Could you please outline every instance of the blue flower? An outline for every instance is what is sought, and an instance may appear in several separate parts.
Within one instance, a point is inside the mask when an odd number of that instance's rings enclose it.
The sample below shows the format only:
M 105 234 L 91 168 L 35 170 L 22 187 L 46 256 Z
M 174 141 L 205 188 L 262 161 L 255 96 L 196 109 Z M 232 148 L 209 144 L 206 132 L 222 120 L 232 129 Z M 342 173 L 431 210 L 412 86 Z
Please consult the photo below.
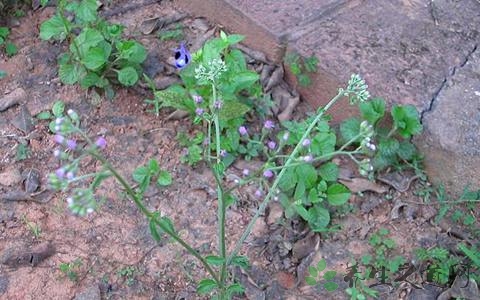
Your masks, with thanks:
M 191 56 L 189 52 L 185 47 L 184 43 L 181 43 L 179 48 L 175 49 L 175 53 L 174 56 L 175 60 L 175 64 L 178 69 L 182 69 L 187 66 L 190 62 L 191 60 Z

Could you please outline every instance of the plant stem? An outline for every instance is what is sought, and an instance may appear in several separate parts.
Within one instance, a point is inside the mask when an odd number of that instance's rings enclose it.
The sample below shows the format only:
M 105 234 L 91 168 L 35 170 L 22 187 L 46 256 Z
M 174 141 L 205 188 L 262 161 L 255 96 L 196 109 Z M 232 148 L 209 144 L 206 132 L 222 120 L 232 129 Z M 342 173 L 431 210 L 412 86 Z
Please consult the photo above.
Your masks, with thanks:
M 102 163 L 112 174 L 123 187 L 129 196 L 135 203 L 142 213 L 150 220 L 154 220 L 156 225 L 160 227 L 163 231 L 177 242 L 182 246 L 192 255 L 199 260 L 218 285 L 221 285 L 221 283 L 215 272 L 201 255 L 174 232 L 172 232 L 155 218 L 151 218 L 155 215 L 147 209 L 143 204 L 141 200 L 137 195 L 130 185 L 116 170 L 110 163 L 108 160 L 107 160 L 95 150 L 90 150 L 88 153 L 93 157 Z
M 302 142 L 310 133 L 323 116 L 326 111 L 339 99 L 343 96 L 343 92 L 339 91 L 335 97 L 331 99 L 329 103 L 323 108 L 318 110 L 316 118 L 313 120 L 294 149 L 291 153 L 284 166 L 275 180 L 270 189 L 263 202 L 261 203 L 254 216 L 249 223 L 243 233 L 241 237 L 237 242 L 234 249 L 227 259 L 227 265 L 231 263 L 232 259 L 236 256 L 239 251 L 245 240 L 249 235 L 256 221 L 265 210 L 268 204 L 276 190 L 280 181 L 284 174 L 287 168 L 293 163 L 301 149 L 303 147 Z

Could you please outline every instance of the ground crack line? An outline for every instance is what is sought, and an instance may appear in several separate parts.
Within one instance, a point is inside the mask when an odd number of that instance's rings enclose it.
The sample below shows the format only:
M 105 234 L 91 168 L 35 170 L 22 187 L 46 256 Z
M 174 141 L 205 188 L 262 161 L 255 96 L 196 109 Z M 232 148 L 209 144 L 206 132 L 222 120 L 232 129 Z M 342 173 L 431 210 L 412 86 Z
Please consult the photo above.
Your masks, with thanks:
M 475 44 L 471 51 L 469 51 L 462 62 L 456 66 L 454 66 L 452 70 L 448 76 L 446 76 L 442 82 L 437 90 L 435 91 L 427 109 L 423 110 L 420 115 L 420 121 L 423 125 L 423 122 L 425 114 L 432 111 L 434 104 L 442 90 L 445 88 L 447 81 L 453 77 L 456 74 L 457 70 L 465 66 L 470 59 L 472 55 L 476 52 L 478 48 L 478 44 Z

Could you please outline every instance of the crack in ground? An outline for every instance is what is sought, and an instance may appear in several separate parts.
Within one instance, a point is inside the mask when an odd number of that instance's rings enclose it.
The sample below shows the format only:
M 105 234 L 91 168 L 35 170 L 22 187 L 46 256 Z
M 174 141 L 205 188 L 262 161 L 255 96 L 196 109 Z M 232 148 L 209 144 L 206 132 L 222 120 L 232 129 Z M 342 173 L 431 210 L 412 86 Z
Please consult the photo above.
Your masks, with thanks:
M 458 65 L 453 67 L 452 71 L 444 79 L 437 90 L 434 93 L 429 105 L 427 109 L 423 110 L 420 115 L 420 123 L 423 124 L 424 115 L 429 112 L 432 111 L 434 104 L 436 101 L 440 93 L 444 88 L 446 85 L 447 81 L 455 75 L 457 70 L 463 67 L 464 67 L 478 47 L 478 44 L 475 44 L 471 51 L 469 51 L 462 62 Z

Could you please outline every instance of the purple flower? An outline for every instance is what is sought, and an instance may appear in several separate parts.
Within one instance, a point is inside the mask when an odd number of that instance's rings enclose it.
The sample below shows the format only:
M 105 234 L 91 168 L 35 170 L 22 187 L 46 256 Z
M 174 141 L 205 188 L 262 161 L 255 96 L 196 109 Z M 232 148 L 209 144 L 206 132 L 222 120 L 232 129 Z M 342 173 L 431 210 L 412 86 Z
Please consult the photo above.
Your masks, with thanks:
M 214 106 L 214 108 L 219 110 L 220 109 L 222 108 L 223 104 L 224 103 L 220 100 L 216 100 L 218 101 L 215 101 Z
M 241 136 L 244 136 L 248 134 L 247 128 L 244 126 L 240 126 L 238 130 Z
M 195 95 L 194 94 L 193 99 L 196 104 L 199 104 L 203 102 L 203 98 L 199 95 Z
M 311 143 L 310 139 L 305 139 L 302 141 L 302 145 L 305 147 L 309 146 Z
M 74 179 L 75 176 L 73 172 L 70 171 L 67 173 L 66 174 L 67 179 L 71 180 Z
M 174 59 L 175 57 L 175 64 L 178 69 L 182 69 L 183 68 L 190 63 L 191 59 L 191 56 L 188 50 L 186 49 L 184 44 L 182 43 L 181 43 L 179 48 L 175 50 Z
M 227 151 L 223 149 L 222 149 L 219 154 L 220 154 L 221 157 L 225 157 L 227 155 Z
M 263 176 L 267 178 L 269 178 L 273 177 L 274 174 L 273 173 L 271 170 L 266 170 L 263 172 Z
M 309 155 L 304 156 L 303 159 L 305 162 L 311 162 L 313 159 L 312 155 L 309 154 Z
M 55 172 L 56 176 L 60 179 L 61 179 L 65 176 L 66 170 L 65 172 L 65 168 L 62 167 L 58 169 Z
M 101 149 L 102 149 L 102 150 L 106 148 L 107 144 L 106 139 L 103 137 L 99 137 L 96 142 L 95 145 Z
M 197 113 L 195 114 L 199 116 L 203 115 L 204 111 L 204 109 L 202 108 L 196 108 L 195 113 Z
M 268 129 L 272 129 L 276 127 L 275 126 L 274 122 L 270 120 L 266 120 L 264 123 L 264 128 Z
M 65 138 L 61 135 L 60 134 L 56 134 L 54 137 L 54 141 L 58 144 L 63 144 L 65 142 Z
M 248 176 L 250 173 L 249 169 L 243 169 L 242 173 L 244 176 Z
M 262 191 L 260 190 L 256 190 L 254 195 L 256 196 L 254 197 L 261 198 L 262 196 Z
M 275 142 L 270 140 L 271 141 L 268 141 L 267 145 L 270 150 L 274 150 L 276 148 L 276 144 Z
M 77 145 L 76 141 L 71 139 L 68 139 L 66 142 L 67 148 L 71 150 L 75 150 L 75 149 Z

